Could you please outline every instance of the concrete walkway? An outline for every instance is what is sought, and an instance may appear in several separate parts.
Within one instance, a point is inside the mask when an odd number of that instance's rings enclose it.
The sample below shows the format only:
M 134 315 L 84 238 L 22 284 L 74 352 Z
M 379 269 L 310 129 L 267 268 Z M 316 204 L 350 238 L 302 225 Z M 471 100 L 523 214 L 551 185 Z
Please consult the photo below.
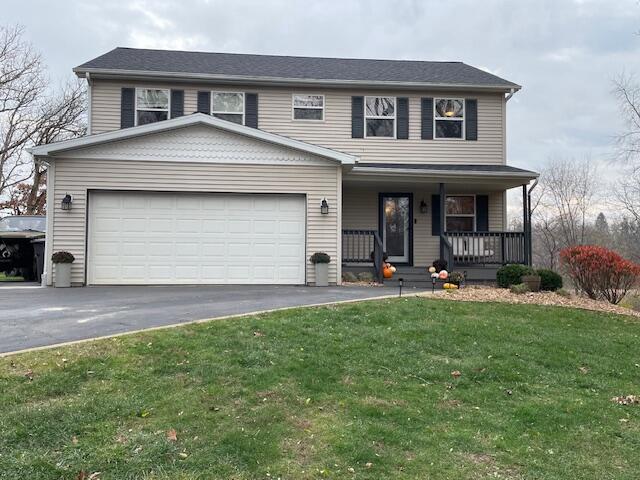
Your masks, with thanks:
M 318 288 L 298 286 L 227 286 L 95 287 L 63 289 L 31 287 L 16 284 L 0 287 L 0 354 L 30 348 L 191 321 L 279 308 L 379 297 L 397 293 L 397 288 L 385 287 L 336 287 Z

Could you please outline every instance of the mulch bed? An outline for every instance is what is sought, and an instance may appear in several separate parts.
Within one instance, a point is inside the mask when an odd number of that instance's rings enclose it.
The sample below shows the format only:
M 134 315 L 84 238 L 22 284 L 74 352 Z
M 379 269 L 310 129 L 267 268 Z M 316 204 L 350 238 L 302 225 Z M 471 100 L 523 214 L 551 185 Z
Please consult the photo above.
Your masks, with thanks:
M 462 289 L 446 291 L 446 295 L 435 295 L 430 298 L 480 302 L 498 302 L 516 304 L 529 304 L 575 308 L 640 317 L 640 312 L 617 305 L 613 305 L 605 301 L 593 300 L 585 297 L 573 295 L 569 297 L 561 296 L 554 292 L 531 292 L 523 294 L 516 294 L 507 289 L 483 286 L 468 286 Z

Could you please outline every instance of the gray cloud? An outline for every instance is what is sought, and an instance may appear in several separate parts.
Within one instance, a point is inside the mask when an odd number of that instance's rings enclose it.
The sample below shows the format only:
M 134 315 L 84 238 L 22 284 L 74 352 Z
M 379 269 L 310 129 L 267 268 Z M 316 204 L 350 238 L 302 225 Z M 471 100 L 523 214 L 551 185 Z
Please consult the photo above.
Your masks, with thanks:
M 558 1 L 484 1 L 464 0 L 453 2 L 408 0 L 359 2 L 346 0 L 317 2 L 296 1 L 188 1 L 184 0 L 87 2 L 81 0 L 63 1 L 4 1 L 3 22 L 24 24 L 29 37 L 46 58 L 53 78 L 69 77 L 71 68 L 116 46 L 122 46 L 299 55 L 446 60 L 460 60 L 483 68 L 520 84 L 524 87 L 508 104 L 508 157 L 511 164 L 537 169 L 550 156 L 592 157 L 602 161 L 610 159 L 613 136 L 623 127 L 611 92 L 611 79 L 621 72 L 639 70 L 640 46 L 640 7 L 635 0 L 607 1 L 592 0 Z

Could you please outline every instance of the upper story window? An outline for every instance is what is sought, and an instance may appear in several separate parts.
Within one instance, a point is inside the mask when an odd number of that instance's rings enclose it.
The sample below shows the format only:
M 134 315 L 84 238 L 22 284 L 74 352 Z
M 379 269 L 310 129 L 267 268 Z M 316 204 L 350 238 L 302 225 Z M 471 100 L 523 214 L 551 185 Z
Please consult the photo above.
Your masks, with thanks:
M 169 117 L 169 99 L 170 97 L 168 89 L 146 89 L 138 88 L 136 91 L 136 125 L 142 125 L 168 119 Z
M 460 139 L 464 138 L 464 100 L 451 98 L 434 98 L 435 108 L 434 107 L 435 134 L 435 138 L 455 138 Z
M 396 101 L 395 97 L 379 97 L 367 96 L 365 99 L 365 137 L 387 137 L 394 138 L 396 134 Z
M 244 93 L 230 92 L 212 92 L 211 99 L 212 104 L 211 109 L 211 113 L 216 117 L 239 124 L 244 124 Z
M 446 215 L 445 228 L 447 232 L 472 232 L 475 230 L 476 208 L 474 195 L 451 195 L 446 197 L 445 211 Z
M 324 95 L 309 94 L 293 94 L 293 120 L 324 120 Z

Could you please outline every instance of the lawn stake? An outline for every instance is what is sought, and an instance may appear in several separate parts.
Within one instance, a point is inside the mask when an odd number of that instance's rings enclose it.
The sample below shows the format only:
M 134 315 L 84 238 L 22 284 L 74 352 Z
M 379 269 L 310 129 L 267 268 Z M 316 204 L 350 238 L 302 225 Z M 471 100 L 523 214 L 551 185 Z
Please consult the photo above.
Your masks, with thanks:
M 403 280 L 403 278 L 399 278 L 399 295 L 401 298 L 402 294 Z

